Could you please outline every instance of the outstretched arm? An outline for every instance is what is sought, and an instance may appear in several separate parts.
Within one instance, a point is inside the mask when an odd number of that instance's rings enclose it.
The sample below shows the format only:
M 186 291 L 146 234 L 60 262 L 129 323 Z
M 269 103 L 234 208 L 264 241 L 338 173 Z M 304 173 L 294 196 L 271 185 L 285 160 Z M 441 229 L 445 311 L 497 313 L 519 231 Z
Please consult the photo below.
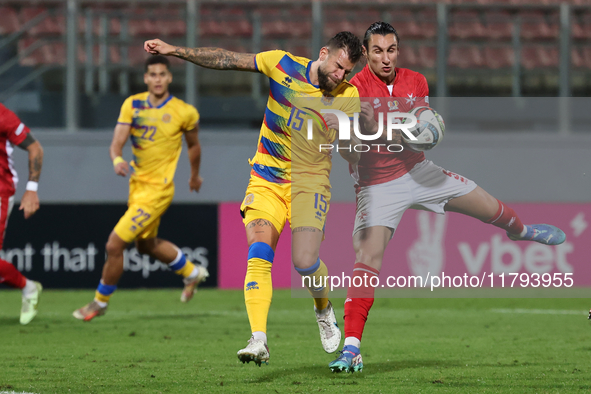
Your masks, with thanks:
M 191 62 L 203 67 L 208 68 L 222 70 L 257 71 L 255 65 L 254 54 L 233 52 L 220 48 L 207 47 L 201 48 L 193 48 L 179 47 L 168 44 L 159 39 L 145 41 L 144 46 L 145 51 L 154 55 L 174 56 Z
M 24 216 L 26 220 L 33 215 L 39 208 L 39 201 L 36 189 L 36 184 L 39 180 L 43 162 L 43 149 L 40 143 L 33 138 L 31 134 L 28 134 L 24 141 L 17 146 L 28 151 L 29 160 L 29 182 L 33 183 L 34 187 L 30 188 L 27 184 L 27 188 L 21 200 L 21 204 L 19 210 L 24 210 Z

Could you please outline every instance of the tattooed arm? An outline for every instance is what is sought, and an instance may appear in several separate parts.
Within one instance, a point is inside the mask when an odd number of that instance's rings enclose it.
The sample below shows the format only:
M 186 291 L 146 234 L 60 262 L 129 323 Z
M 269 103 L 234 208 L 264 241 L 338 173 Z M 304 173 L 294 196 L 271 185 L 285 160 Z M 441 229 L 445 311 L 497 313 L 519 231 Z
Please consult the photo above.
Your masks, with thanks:
M 203 67 L 208 68 L 222 70 L 257 71 L 254 60 L 255 54 L 233 52 L 219 48 L 193 48 L 179 47 L 168 44 L 158 39 L 145 41 L 144 46 L 145 51 L 154 55 L 174 56 L 191 62 Z
M 43 149 L 40 143 L 33 138 L 31 134 L 28 134 L 24 141 L 18 145 L 21 148 L 28 151 L 29 161 L 29 176 L 28 180 L 34 182 L 38 182 L 39 180 L 43 162 Z M 39 199 L 36 191 L 26 190 L 21 200 L 21 204 L 19 210 L 24 210 L 25 219 L 27 219 L 33 215 L 39 208 Z

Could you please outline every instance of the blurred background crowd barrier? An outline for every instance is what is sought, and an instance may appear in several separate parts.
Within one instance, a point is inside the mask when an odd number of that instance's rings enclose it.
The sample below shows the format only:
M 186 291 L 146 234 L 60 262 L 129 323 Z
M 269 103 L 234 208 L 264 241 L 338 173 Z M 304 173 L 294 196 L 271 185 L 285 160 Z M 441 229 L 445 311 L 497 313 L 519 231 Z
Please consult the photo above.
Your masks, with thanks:
M 143 62 L 147 56 L 142 47 L 144 40 L 157 37 L 182 46 L 215 46 L 250 53 L 279 48 L 314 60 L 322 44 L 338 31 L 349 30 L 362 37 L 369 24 L 379 20 L 390 22 L 398 31 L 401 39 L 400 65 L 423 73 L 428 79 L 432 96 L 443 97 L 548 97 L 586 97 L 591 90 L 591 1 L 520 0 L 388 1 L 226 1 L 174 0 L 94 1 L 78 0 L 28 1 L 0 0 L 0 101 L 15 111 L 31 126 L 69 130 L 111 128 L 124 97 L 143 90 Z M 174 81 L 170 91 L 198 107 L 204 113 L 203 124 L 214 127 L 257 127 L 260 123 L 268 86 L 263 75 L 205 70 L 173 58 Z

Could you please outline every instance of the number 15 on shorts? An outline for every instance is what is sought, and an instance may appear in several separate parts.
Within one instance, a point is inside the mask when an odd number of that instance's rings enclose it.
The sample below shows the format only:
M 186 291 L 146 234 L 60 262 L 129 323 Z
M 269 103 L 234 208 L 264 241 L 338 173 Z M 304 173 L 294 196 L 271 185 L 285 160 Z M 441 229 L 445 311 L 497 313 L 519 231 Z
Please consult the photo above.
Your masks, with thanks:
M 327 201 L 324 195 L 320 194 L 321 193 L 316 193 L 315 196 L 315 202 L 314 209 L 319 210 L 323 213 L 325 213 L 326 215 L 327 209 Z

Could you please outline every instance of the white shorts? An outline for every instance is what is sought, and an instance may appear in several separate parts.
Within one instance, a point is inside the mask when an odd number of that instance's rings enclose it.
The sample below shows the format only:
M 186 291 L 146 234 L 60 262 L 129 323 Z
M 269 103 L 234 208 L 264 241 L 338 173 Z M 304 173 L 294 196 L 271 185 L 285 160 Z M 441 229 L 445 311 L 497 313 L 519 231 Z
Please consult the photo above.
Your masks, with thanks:
M 385 183 L 363 187 L 360 188 L 357 194 L 357 206 L 354 230 L 353 234 L 362 229 L 375 226 L 384 226 L 396 230 L 404 212 L 409 208 L 429 211 L 441 214 L 445 214 L 444 207 L 451 199 L 465 195 L 474 190 L 477 186 L 473 181 L 454 173 L 448 171 L 428 160 L 426 160 L 415 165 L 412 170 L 401 177 Z

